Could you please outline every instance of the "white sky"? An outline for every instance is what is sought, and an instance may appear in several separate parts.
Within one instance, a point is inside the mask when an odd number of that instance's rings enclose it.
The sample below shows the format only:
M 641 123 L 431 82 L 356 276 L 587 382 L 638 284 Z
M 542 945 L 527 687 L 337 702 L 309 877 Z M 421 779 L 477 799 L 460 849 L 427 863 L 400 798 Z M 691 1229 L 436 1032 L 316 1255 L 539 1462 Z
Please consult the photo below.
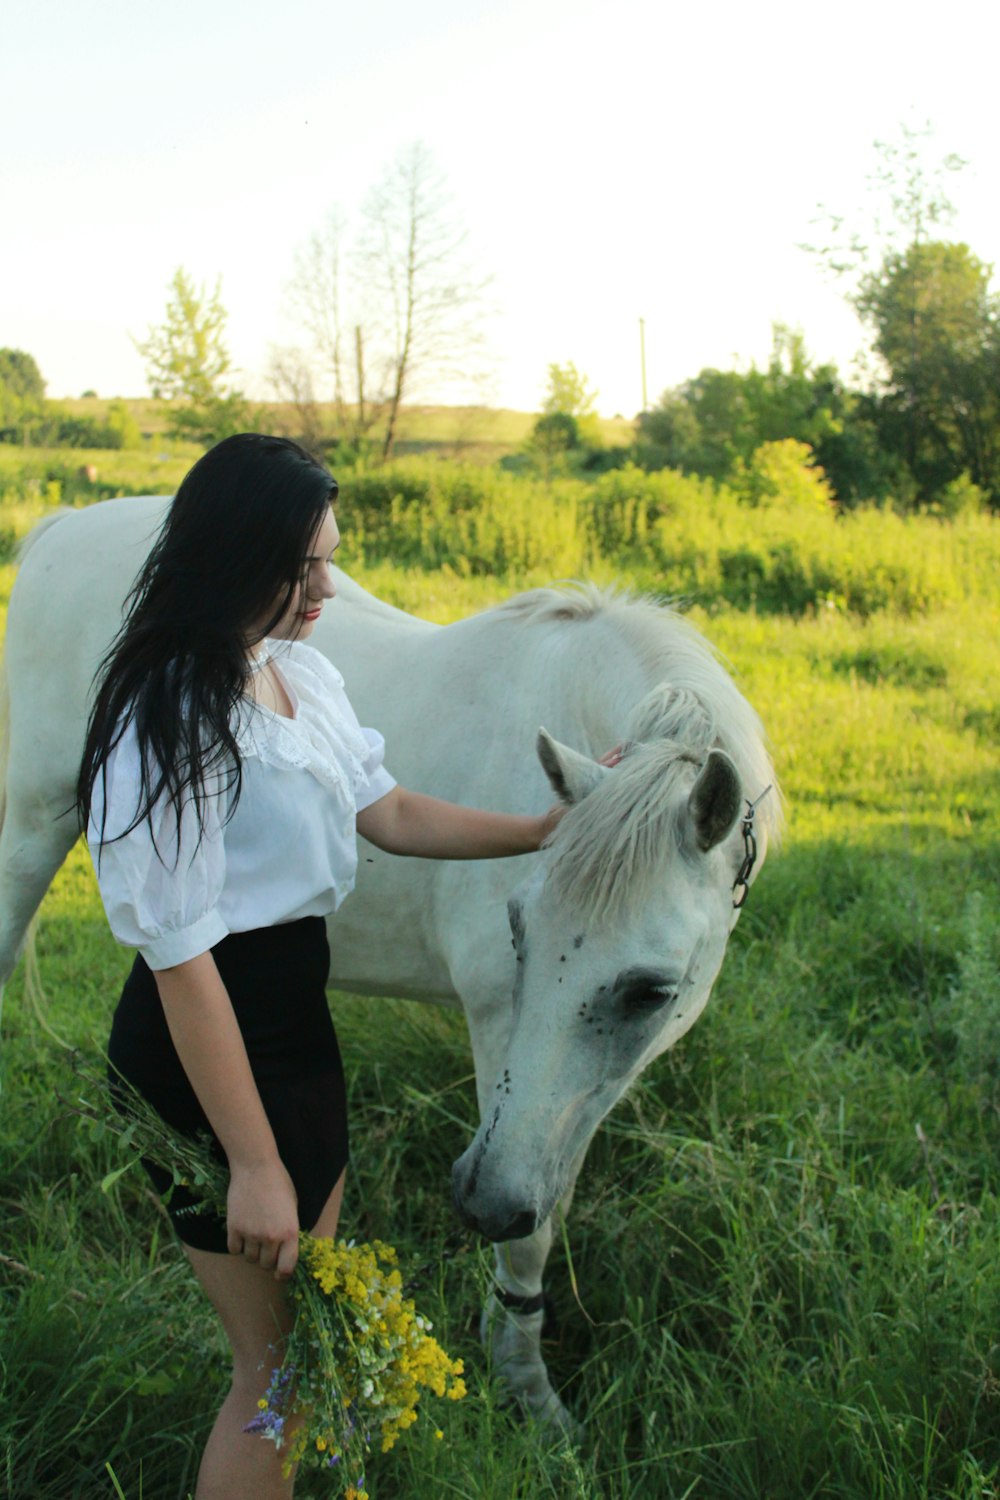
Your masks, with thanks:
M 172 272 L 181 264 L 201 283 L 221 277 L 229 346 L 246 389 L 262 397 L 269 346 L 306 342 L 287 314 L 294 253 L 337 202 L 351 215 L 398 148 L 423 139 L 444 171 L 483 271 L 493 273 L 494 404 L 537 408 L 550 362 L 573 360 L 598 390 L 601 411 L 631 415 L 641 406 L 638 317 L 645 317 L 649 399 L 704 367 L 766 360 L 775 318 L 802 327 L 810 353 L 848 367 L 861 333 L 841 294 L 800 249 L 819 201 L 850 215 L 861 208 L 874 138 L 897 137 L 899 122 L 934 122 L 936 156 L 955 150 L 972 164 L 949 185 L 960 214 L 951 231 L 987 262 L 1000 261 L 1000 138 L 995 109 L 1000 10 L 979 0 L 940 4 L 847 0 L 826 7 L 779 0 L 679 4 L 674 0 L 426 0 L 326 0 L 178 0 L 155 6 L 140 0 L 37 0 L 7 10 L 0 42 L 0 214 L 0 343 L 33 353 L 53 395 L 143 395 L 144 366 L 130 341 L 162 317 Z

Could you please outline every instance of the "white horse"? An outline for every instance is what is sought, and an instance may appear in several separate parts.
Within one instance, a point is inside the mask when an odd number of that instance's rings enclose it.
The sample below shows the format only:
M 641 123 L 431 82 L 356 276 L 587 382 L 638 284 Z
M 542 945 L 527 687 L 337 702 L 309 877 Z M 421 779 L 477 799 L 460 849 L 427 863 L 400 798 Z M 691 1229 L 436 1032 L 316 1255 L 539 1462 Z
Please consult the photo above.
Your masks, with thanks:
M 455 1203 L 462 1218 L 498 1243 L 496 1291 L 483 1317 L 498 1364 L 526 1408 L 546 1420 L 571 1427 L 540 1357 L 541 1289 L 554 1208 L 566 1204 L 594 1129 L 644 1067 L 688 1030 L 705 1006 L 753 870 L 754 835 L 763 853 L 781 822 L 777 792 L 748 812 L 774 778 L 758 718 L 699 634 L 668 608 L 590 589 L 535 591 L 448 627 L 431 626 L 381 602 L 338 573 L 339 596 L 312 639 L 339 666 L 360 719 L 386 734 L 388 764 L 403 784 L 464 803 L 538 813 L 557 795 L 570 805 L 549 848 L 529 857 L 469 864 L 396 859 L 363 844 L 357 890 L 330 922 L 333 986 L 461 1006 L 468 1017 L 482 1124 L 452 1173 Z M 120 622 L 122 601 L 161 523 L 167 501 L 147 498 L 110 501 L 48 519 L 30 537 L 11 599 L 6 645 L 9 733 L 0 852 L 0 981 L 12 970 L 27 925 L 79 831 L 71 809 L 93 674 Z M 627 747 L 621 764 L 609 771 L 594 758 L 618 743 Z

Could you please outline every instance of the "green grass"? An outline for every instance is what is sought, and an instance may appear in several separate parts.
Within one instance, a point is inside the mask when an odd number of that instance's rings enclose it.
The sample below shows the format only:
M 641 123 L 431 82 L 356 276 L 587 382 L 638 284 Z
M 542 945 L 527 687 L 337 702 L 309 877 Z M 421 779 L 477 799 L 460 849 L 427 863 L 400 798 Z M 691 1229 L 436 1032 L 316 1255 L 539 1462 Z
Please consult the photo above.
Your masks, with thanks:
M 706 1016 L 648 1072 L 596 1136 L 582 1175 L 564 1247 L 556 1246 L 547 1280 L 555 1310 L 545 1349 L 556 1382 L 587 1428 L 578 1454 L 561 1449 L 508 1412 L 474 1332 L 490 1260 L 451 1217 L 449 1169 L 476 1126 L 470 1054 L 460 1017 L 399 1001 L 332 997 L 349 1073 L 354 1148 L 344 1232 L 390 1239 L 422 1274 L 420 1297 L 444 1345 L 472 1370 L 469 1400 L 445 1413 L 446 1441 L 436 1444 L 422 1426 L 371 1467 L 374 1496 L 484 1500 L 687 1500 L 983 1500 L 1000 1495 L 1000 948 L 994 910 L 1000 865 L 1000 788 L 995 654 L 1000 606 L 980 575 L 973 594 L 925 612 L 855 614 L 835 602 L 796 614 L 738 609 L 707 596 L 692 613 L 726 656 L 769 727 L 789 808 L 788 838 L 755 885 Z M 90 1053 L 102 1045 L 127 960 L 109 937 L 84 851 L 75 849 L 44 904 L 37 949 L 48 1004 L 36 1012 L 19 972 L 8 987 L 4 1024 L 0 1228 L 0 1473 L 11 1500 L 59 1500 L 186 1496 L 225 1376 L 220 1340 L 140 1175 L 127 1172 L 106 1195 L 98 1186 L 117 1158 L 76 1126 L 65 1104 L 74 1087 L 66 1052 L 52 1033 Z M 436 619 L 453 618 L 546 575 L 541 565 L 499 578 L 399 566 L 383 556 L 357 576 L 392 601 Z M 914 548 L 934 546 L 942 531 L 930 522 L 907 533 Z M 596 571 L 628 581 L 627 569 L 607 558 Z

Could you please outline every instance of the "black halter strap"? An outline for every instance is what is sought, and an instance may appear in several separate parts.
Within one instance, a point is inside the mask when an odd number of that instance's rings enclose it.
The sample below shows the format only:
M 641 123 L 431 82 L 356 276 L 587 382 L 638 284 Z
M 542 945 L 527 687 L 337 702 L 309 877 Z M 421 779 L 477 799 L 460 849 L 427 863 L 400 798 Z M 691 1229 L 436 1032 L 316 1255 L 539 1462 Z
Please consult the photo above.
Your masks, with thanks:
M 535 1314 L 543 1309 L 545 1301 L 545 1294 L 541 1293 L 530 1296 L 524 1296 L 513 1293 L 500 1286 L 494 1286 L 494 1295 L 499 1302 L 506 1310 L 523 1315 Z

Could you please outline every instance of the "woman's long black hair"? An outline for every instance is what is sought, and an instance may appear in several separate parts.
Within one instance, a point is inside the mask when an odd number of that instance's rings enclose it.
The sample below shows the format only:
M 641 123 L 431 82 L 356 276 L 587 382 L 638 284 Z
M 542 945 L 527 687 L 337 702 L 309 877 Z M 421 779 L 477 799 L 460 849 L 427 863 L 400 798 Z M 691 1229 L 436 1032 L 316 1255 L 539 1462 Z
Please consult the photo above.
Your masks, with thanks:
M 224 766 L 233 807 L 241 786 L 241 763 L 232 719 L 251 675 L 246 649 L 271 631 L 291 604 L 311 542 L 338 490 L 332 475 L 300 446 L 284 438 L 242 433 L 221 441 L 194 465 L 177 491 L 159 538 L 125 600 L 125 621 L 99 668 L 77 788 L 77 810 L 84 828 L 89 820 L 95 785 L 126 727 L 134 722 L 142 766 L 134 819 L 125 833 L 149 817 L 155 803 L 165 794 L 175 811 L 178 834 L 183 807 L 190 801 L 203 826 L 206 775 Z

